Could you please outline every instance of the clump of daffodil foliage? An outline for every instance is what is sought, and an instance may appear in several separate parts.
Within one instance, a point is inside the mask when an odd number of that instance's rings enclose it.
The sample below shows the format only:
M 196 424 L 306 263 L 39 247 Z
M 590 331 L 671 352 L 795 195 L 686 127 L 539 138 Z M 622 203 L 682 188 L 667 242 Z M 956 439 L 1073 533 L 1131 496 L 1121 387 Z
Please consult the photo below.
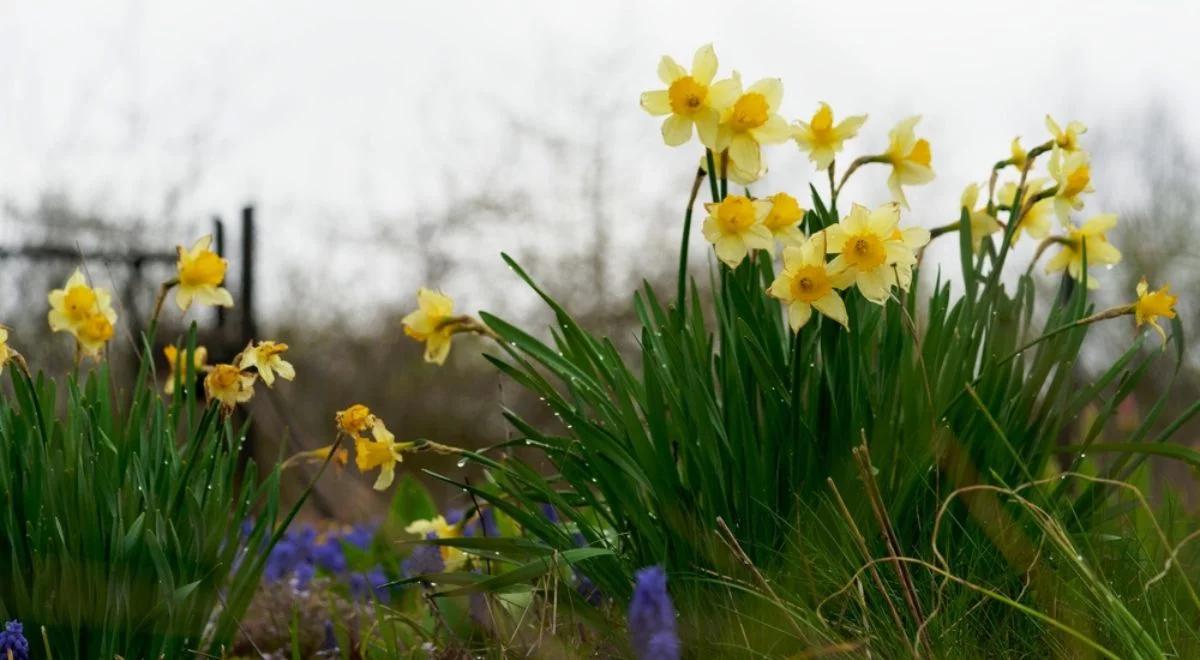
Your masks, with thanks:
M 781 81 L 769 77 L 745 87 L 737 73 L 721 79 L 714 49 L 704 45 L 686 68 L 667 56 L 658 65 L 659 88 L 641 95 L 641 107 L 661 119 L 662 140 L 672 148 L 697 148 L 700 164 L 683 216 L 677 288 L 671 297 L 646 285 L 633 296 L 640 354 L 629 356 L 579 324 L 553 293 L 505 256 L 515 273 L 538 293 L 557 318 L 547 335 L 532 334 L 494 315 L 456 316 L 450 297 L 424 288 L 404 330 L 427 345 L 426 361 L 442 364 L 459 332 L 492 336 L 500 353 L 486 356 L 501 372 L 542 399 L 562 423 L 542 428 L 507 410 L 516 438 L 498 447 L 463 455 L 484 469 L 487 482 L 458 484 L 520 528 L 511 538 L 429 538 L 465 554 L 467 562 L 436 579 L 443 593 L 521 594 L 503 606 L 511 614 L 538 611 L 537 624 L 576 644 L 603 636 L 627 654 L 647 655 L 644 630 L 630 647 L 622 627 L 638 570 L 663 565 L 680 619 L 660 647 L 664 656 L 801 657 L 835 654 L 926 657 L 963 653 L 1044 657 L 1190 657 L 1200 652 L 1197 521 L 1146 500 L 1147 456 L 1163 456 L 1200 466 L 1200 456 L 1170 438 L 1200 407 L 1193 404 L 1179 419 L 1164 419 L 1165 394 L 1117 432 L 1111 423 L 1147 372 L 1178 369 L 1185 346 L 1169 289 L 1142 283 L 1128 304 L 1097 311 L 1089 291 L 1102 285 L 1095 266 L 1119 264 L 1120 251 L 1106 239 L 1116 215 L 1079 216 L 1093 188 L 1082 123 L 1045 120 L 1048 134 L 1026 150 L 1018 139 L 969 181 L 949 224 L 926 227 L 909 215 L 905 189 L 934 179 L 932 146 L 917 133 L 918 115 L 899 120 L 883 145 L 844 157 L 867 115 L 839 116 L 824 102 L 809 119 L 786 122 Z M 1131 316 L 1129 343 L 1098 376 L 1086 379 L 1077 365 L 1091 325 Z M 788 152 L 790 141 L 817 166 L 808 189 L 763 189 L 767 147 Z M 841 197 L 848 179 L 868 177 L 885 168 L 892 202 L 870 207 Z M 695 232 L 711 245 L 709 287 L 697 287 L 686 270 Z M 958 264 L 942 268 L 927 255 L 928 244 L 957 236 Z M 1022 264 L 1001 277 L 1021 240 L 1037 241 Z M 1044 257 L 1046 275 L 1064 274 L 1048 296 L 1033 268 Z M 586 599 L 575 586 L 582 577 L 603 597 Z M 699 222 L 693 222 L 700 190 L 706 193 Z

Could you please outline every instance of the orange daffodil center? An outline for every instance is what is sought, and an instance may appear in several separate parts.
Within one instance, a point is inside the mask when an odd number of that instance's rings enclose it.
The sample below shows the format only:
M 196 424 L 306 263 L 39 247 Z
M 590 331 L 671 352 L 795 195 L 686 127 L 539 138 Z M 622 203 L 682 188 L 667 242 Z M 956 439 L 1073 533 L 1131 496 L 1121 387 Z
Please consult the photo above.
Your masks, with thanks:
M 772 209 L 772 202 L 765 200 L 753 200 L 741 195 L 730 195 L 720 202 L 705 204 L 709 214 L 703 223 L 702 232 L 707 240 L 713 244 L 718 258 L 731 268 L 736 268 L 751 250 L 773 250 L 774 240 L 771 230 L 763 223 Z
M 662 125 L 663 141 L 670 146 L 678 146 L 687 142 L 693 134 L 693 127 L 704 145 L 716 150 L 718 127 L 723 111 L 734 102 L 740 89 L 735 87 L 732 80 L 713 81 L 719 65 L 711 44 L 700 47 L 694 55 L 690 73 L 669 56 L 662 57 L 658 69 L 658 77 L 667 88 L 644 92 L 639 102 L 647 112 L 655 116 L 665 116 Z
M 769 294 L 785 304 L 790 327 L 797 331 L 811 319 L 813 308 L 844 327 L 848 327 L 848 318 L 845 306 L 837 291 L 847 287 L 854 282 L 854 274 L 849 270 L 826 261 L 826 236 L 821 232 L 810 238 L 784 248 L 784 268 L 767 290 Z
M 221 286 L 224 280 L 227 269 L 227 261 L 210 250 L 212 236 L 206 236 L 198 240 L 188 251 L 178 245 L 176 303 L 181 311 L 186 311 L 194 301 L 206 305 L 233 307 L 233 300 L 231 294 Z
M 691 75 L 681 77 L 671 82 L 667 92 L 671 110 L 675 115 L 691 116 L 704 107 L 704 102 L 708 94 L 708 89 L 707 85 L 699 83 Z
M 829 264 L 833 272 L 849 271 L 859 290 L 867 299 L 878 304 L 884 303 L 892 287 L 907 290 L 911 284 L 912 270 L 917 261 L 915 251 L 929 242 L 930 235 L 927 230 L 917 227 L 903 229 L 899 227 L 900 210 L 898 204 L 890 203 L 873 210 L 854 204 L 848 216 L 824 231 L 826 248 L 829 253 L 838 255 Z
M 889 146 L 883 156 L 892 166 L 892 172 L 887 181 L 894 199 L 907 209 L 908 205 L 902 186 L 928 183 L 935 177 L 931 166 L 932 156 L 929 142 L 924 139 L 918 139 L 915 134 L 915 126 L 921 120 L 918 114 L 901 121 L 889 134 Z
M 793 125 L 793 138 L 801 149 L 809 153 L 809 157 L 819 170 L 827 169 L 832 164 L 837 153 L 841 151 L 845 140 L 853 138 L 866 120 L 866 115 L 852 116 L 835 125 L 832 109 L 827 103 L 822 102 L 810 122 L 796 121 Z
M 784 192 L 780 192 L 768 198 L 771 203 L 771 207 L 763 223 L 776 239 L 784 242 L 802 240 L 803 236 L 798 226 L 805 213 L 805 211 L 794 197 Z

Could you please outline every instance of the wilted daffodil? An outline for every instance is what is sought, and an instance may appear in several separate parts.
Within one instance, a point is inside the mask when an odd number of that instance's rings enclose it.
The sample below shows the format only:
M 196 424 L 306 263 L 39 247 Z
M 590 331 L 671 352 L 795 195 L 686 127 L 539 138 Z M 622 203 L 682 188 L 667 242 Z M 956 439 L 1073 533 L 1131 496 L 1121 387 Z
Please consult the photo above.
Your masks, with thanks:
M 768 289 L 768 293 L 786 304 L 789 322 L 793 330 L 800 330 L 811 318 L 813 308 L 844 327 L 848 327 L 848 319 L 845 306 L 837 291 L 851 285 L 855 279 L 855 274 L 850 268 L 835 272 L 825 260 L 826 249 L 824 233 L 822 232 L 798 244 L 785 247 L 783 255 L 784 268 Z
M 164 386 L 164 393 L 170 395 L 174 393 L 175 383 L 179 367 L 177 363 L 180 351 L 175 345 L 166 345 L 163 350 L 167 365 L 168 371 L 166 382 Z M 201 372 L 205 366 L 207 361 L 207 349 L 203 346 L 196 346 L 193 352 L 193 365 L 195 374 Z
M 1046 129 L 1051 133 L 1055 146 L 1067 152 L 1074 152 L 1080 150 L 1079 136 L 1087 132 L 1087 127 L 1082 123 L 1078 121 L 1072 121 L 1068 123 L 1065 129 L 1061 128 L 1059 124 L 1047 113 L 1045 120 Z
M 345 409 L 337 412 L 335 416 L 335 421 L 340 432 L 352 438 L 356 437 L 373 426 L 376 419 L 367 406 L 360 404 L 355 404 Z
M 799 227 L 799 223 L 803 218 L 805 211 L 794 197 L 784 192 L 779 192 L 766 199 L 771 203 L 771 207 L 763 222 L 766 227 L 776 239 L 784 243 L 800 242 L 805 239 Z
M 276 374 L 281 378 L 290 381 L 294 379 L 296 373 L 293 366 L 280 356 L 289 349 L 288 344 L 271 341 L 260 341 L 257 345 L 249 344 L 239 356 L 237 363 L 241 369 L 248 369 L 252 367 L 256 370 L 268 387 L 273 386 Z
M 437 539 L 450 539 L 462 537 L 461 526 L 448 524 L 444 517 L 440 515 L 431 519 L 414 521 L 404 529 L 407 533 L 419 535 L 422 540 Z M 455 571 L 462 567 L 466 560 L 466 556 L 461 549 L 448 546 L 440 546 L 439 550 L 443 561 L 445 571 Z
M 372 487 L 376 490 L 385 490 L 394 482 L 395 465 L 403 460 L 402 452 L 414 448 L 415 442 L 396 442 L 395 437 L 386 427 L 382 420 L 376 418 L 371 427 L 372 438 L 368 439 L 360 436 L 355 436 L 355 462 L 360 472 L 365 473 L 378 467 L 381 471 Z
M 444 363 L 450 351 L 457 318 L 453 316 L 453 300 L 444 294 L 425 288 L 419 288 L 418 293 L 418 309 L 402 318 L 405 333 L 410 337 L 425 343 L 424 360 L 428 362 L 440 365 Z
M 867 115 L 850 116 L 835 125 L 833 113 L 828 103 L 821 102 L 819 107 L 809 122 L 798 120 L 793 123 L 793 138 L 801 149 L 807 152 L 818 170 L 825 170 L 832 164 L 838 152 L 842 150 L 844 141 L 854 137 L 867 119 Z
M 902 185 L 918 185 L 927 183 L 935 177 L 931 165 L 931 152 L 929 142 L 924 139 L 918 139 L 915 134 L 915 126 L 922 118 L 917 115 L 903 120 L 889 132 L 889 147 L 883 156 L 892 166 L 892 171 L 887 182 L 894 199 L 907 209 L 908 205 Z
M 1081 209 L 1084 204 L 1081 194 L 1093 192 L 1091 178 L 1089 157 L 1086 152 L 1078 151 L 1069 153 L 1055 146 L 1048 168 L 1057 185 L 1054 197 L 1054 209 L 1060 221 L 1065 225 L 1070 224 L 1070 211 Z
M 899 229 L 900 208 L 896 203 L 888 203 L 872 211 L 858 204 L 853 205 L 849 215 L 824 230 L 827 252 L 838 255 L 830 263 L 830 271 L 837 272 L 847 269 L 852 271 L 859 290 L 867 299 L 878 304 L 884 304 L 893 285 L 906 290 L 911 282 L 911 271 L 916 262 L 915 249 L 927 244 L 930 238 L 928 230 L 918 227 Z
M 737 185 L 748 186 L 759 180 L 766 172 L 765 164 L 756 172 L 750 172 L 742 167 L 725 151 L 724 154 L 715 156 L 714 162 L 719 174 L 721 170 L 722 156 L 725 160 L 725 168 L 724 173 L 727 179 Z M 708 161 L 707 156 L 700 156 L 700 171 L 708 174 Z
M 233 307 L 233 300 L 229 291 L 222 287 L 228 266 L 227 261 L 210 250 L 212 236 L 205 236 L 200 239 L 188 250 L 178 245 L 176 304 L 184 312 L 195 302 L 206 305 Z
M 961 207 L 966 210 L 969 215 L 970 234 L 970 240 L 973 252 L 977 255 L 982 251 L 983 241 L 985 237 L 1001 229 L 1001 225 L 993 215 L 984 207 L 976 208 L 979 195 L 979 185 L 971 182 L 965 189 L 961 197 Z
M 1139 328 L 1144 324 L 1149 323 L 1165 342 L 1166 338 L 1165 330 L 1156 322 L 1159 316 L 1171 319 L 1177 317 L 1174 308 L 1178 297 L 1169 293 L 1169 285 L 1165 285 L 1156 291 L 1150 291 L 1147 279 L 1142 277 L 1136 288 L 1138 299 L 1134 306 L 1136 324 Z
M 719 63 L 712 46 L 708 44 L 697 50 L 693 58 L 692 69 L 690 73 L 669 56 L 663 56 L 658 68 L 658 78 L 669 87 L 663 90 L 647 91 L 641 95 L 640 105 L 653 116 L 668 115 L 661 126 L 664 142 L 670 146 L 680 146 L 691 138 L 694 125 L 702 143 L 711 148 L 715 148 L 721 111 L 736 98 L 740 90 L 731 79 L 713 83 Z
M 792 134 L 786 121 L 778 112 L 783 93 L 783 87 L 779 78 L 760 79 L 743 92 L 740 75 L 735 72 L 732 78 L 736 93 L 734 102 L 723 110 L 714 152 L 719 152 L 728 148 L 730 157 L 747 172 L 757 172 L 762 168 L 761 145 L 785 142 Z
M 1080 226 L 1070 225 L 1061 251 L 1047 263 L 1046 273 L 1054 273 L 1066 270 L 1072 278 L 1079 280 L 1083 271 L 1085 251 L 1089 271 L 1100 265 L 1114 265 L 1121 261 L 1121 253 L 1106 239 L 1106 232 L 1112 229 L 1118 220 L 1116 214 L 1101 214 L 1093 217 Z M 1090 289 L 1097 288 L 1099 284 L 1097 279 L 1089 272 L 1086 286 Z
M 1024 210 L 1018 218 L 1017 225 L 1012 233 L 1012 243 L 1016 242 L 1025 231 L 1034 239 L 1043 239 L 1050 234 L 1051 227 L 1051 218 L 1054 212 L 1052 199 L 1040 199 L 1031 206 L 1025 205 L 1026 201 L 1035 197 L 1044 189 L 1048 181 L 1042 178 L 1029 181 L 1022 196 L 1022 202 Z M 1014 203 L 1017 189 L 1017 183 L 1009 182 L 1002 186 L 997 196 L 1000 204 L 1011 209 Z
M 257 378 L 255 374 L 244 371 L 236 366 L 229 364 L 218 364 L 213 367 L 204 380 L 206 395 L 210 403 L 214 401 L 219 402 L 224 412 L 229 413 L 240 403 L 245 403 L 252 398 L 254 391 L 253 387 Z
M 765 200 L 753 200 L 741 195 L 730 195 L 718 203 L 706 203 L 705 207 L 709 214 L 703 223 L 702 232 L 706 239 L 713 244 L 718 258 L 731 268 L 736 268 L 751 250 L 772 250 L 774 245 L 771 230 L 763 223 L 772 208 L 772 202 Z
M 53 290 L 49 295 L 50 310 L 47 321 L 54 332 L 70 332 L 75 338 L 83 355 L 96 357 L 105 344 L 112 338 L 117 317 L 109 291 L 101 288 L 91 288 L 81 270 L 77 269 L 62 288 Z

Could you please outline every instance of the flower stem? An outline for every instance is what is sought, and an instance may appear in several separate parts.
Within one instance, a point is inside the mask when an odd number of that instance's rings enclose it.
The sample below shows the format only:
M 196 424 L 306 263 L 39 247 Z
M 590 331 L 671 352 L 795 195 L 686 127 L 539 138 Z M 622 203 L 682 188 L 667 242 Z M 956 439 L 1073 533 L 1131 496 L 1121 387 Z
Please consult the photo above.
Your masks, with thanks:
M 684 313 L 686 292 L 688 253 L 689 242 L 694 206 L 701 185 L 705 175 L 703 169 L 698 169 L 686 208 L 682 232 L 679 261 L 676 306 L 682 320 Z

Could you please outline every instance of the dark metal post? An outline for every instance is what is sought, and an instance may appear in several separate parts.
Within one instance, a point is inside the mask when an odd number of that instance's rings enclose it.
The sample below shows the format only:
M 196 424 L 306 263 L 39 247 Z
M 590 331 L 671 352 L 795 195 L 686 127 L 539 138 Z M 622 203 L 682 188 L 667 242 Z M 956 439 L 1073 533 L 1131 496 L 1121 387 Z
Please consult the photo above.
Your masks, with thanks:
M 255 226 L 254 208 L 251 204 L 242 209 L 242 294 L 240 302 L 242 309 L 242 336 L 241 341 L 243 345 L 256 337 L 257 333 L 254 310 L 254 288 Z
M 214 251 L 223 258 L 226 258 L 225 243 L 225 234 L 223 222 L 219 216 L 214 216 L 213 221 L 214 228 L 213 232 L 214 240 Z M 226 318 L 226 311 L 224 307 L 215 306 L 218 329 L 224 329 Z

